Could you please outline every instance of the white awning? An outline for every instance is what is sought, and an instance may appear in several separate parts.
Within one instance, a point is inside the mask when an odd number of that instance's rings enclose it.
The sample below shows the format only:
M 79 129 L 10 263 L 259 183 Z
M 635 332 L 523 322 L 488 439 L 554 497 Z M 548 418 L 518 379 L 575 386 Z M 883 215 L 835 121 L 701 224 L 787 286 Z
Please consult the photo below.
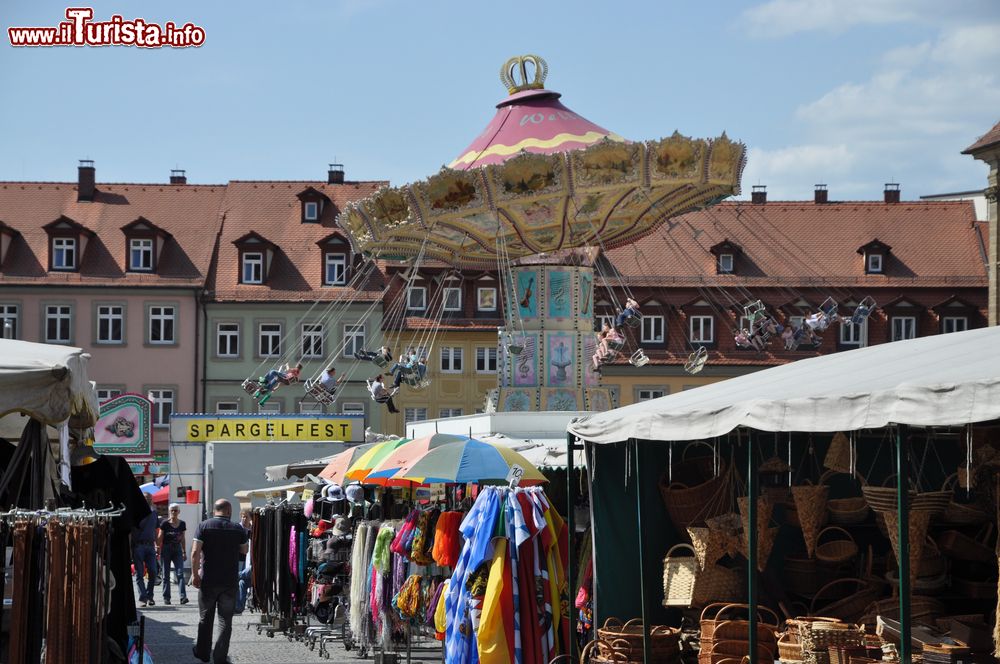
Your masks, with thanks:
M 278 464 L 266 467 L 264 472 L 265 476 L 268 481 L 277 481 L 298 478 L 303 478 L 310 474 L 318 475 L 329 463 L 336 454 L 319 459 L 298 461 L 293 463 L 285 464 Z
M 46 424 L 54 426 L 66 421 L 72 415 L 80 416 L 80 426 L 91 426 L 96 421 L 99 409 L 93 384 L 88 380 L 87 365 L 90 355 L 78 348 L 13 340 L 0 339 L 0 415 L 21 411 Z
M 243 498 L 264 497 L 272 495 L 284 497 L 285 492 L 289 491 L 300 492 L 306 487 L 307 482 L 298 482 L 288 484 L 271 486 L 254 489 L 248 489 L 236 491 L 233 495 L 238 499 Z
M 576 419 L 568 427 L 568 432 L 593 443 L 611 443 L 632 439 L 666 441 L 698 440 L 722 435 L 742 426 L 769 432 L 799 431 L 824 432 L 879 428 L 892 423 L 922 426 L 955 426 L 1000 418 L 1000 326 L 889 343 L 802 360 L 652 400 Z

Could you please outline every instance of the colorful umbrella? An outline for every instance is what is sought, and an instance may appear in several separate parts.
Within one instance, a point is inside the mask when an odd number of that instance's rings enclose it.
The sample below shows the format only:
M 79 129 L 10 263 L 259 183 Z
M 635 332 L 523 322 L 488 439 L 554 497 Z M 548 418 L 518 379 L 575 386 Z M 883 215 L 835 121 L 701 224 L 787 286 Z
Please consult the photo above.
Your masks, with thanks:
M 152 500 L 154 504 L 158 504 L 167 503 L 170 498 L 170 493 L 169 486 L 166 486 L 159 489 L 154 493 L 152 495 Z
M 521 485 L 536 484 L 547 481 L 540 471 L 521 455 L 510 448 L 495 445 L 469 438 L 461 442 L 446 444 L 429 451 L 419 459 L 396 473 L 395 479 L 404 479 L 424 483 L 444 483 L 497 482 L 506 480 L 512 466 L 516 464 L 523 469 Z
M 365 482 L 368 475 L 375 466 L 382 462 L 392 451 L 411 440 L 406 438 L 377 443 L 358 458 L 348 469 L 346 475 L 348 480 Z
M 335 483 L 342 484 L 346 483 L 346 475 L 349 467 L 354 463 L 366 452 L 377 445 L 377 443 L 369 443 L 350 448 L 334 456 L 323 470 L 319 473 L 319 477 Z
M 467 436 L 437 433 L 432 435 L 414 439 L 392 450 L 378 465 L 374 466 L 367 476 L 368 481 L 393 478 L 399 470 L 412 464 L 431 450 L 443 445 L 470 440 Z

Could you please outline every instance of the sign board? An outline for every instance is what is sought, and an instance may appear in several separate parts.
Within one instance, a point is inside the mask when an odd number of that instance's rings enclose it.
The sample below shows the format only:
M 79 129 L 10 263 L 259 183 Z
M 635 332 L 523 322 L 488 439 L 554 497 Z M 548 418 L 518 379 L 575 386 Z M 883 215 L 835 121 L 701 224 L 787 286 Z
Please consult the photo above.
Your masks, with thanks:
M 365 442 L 364 415 L 316 414 L 274 414 L 262 413 L 257 415 L 239 414 L 193 414 L 171 415 L 171 442 L 283 442 L 287 441 L 306 442 Z
M 169 452 L 158 452 L 152 456 L 138 457 L 127 457 L 126 460 L 130 467 L 134 475 L 165 475 L 169 473 Z
M 100 404 L 100 416 L 94 428 L 95 437 L 94 450 L 103 455 L 127 456 L 134 457 L 152 455 L 152 403 L 148 398 L 137 394 L 123 394 Z
M 518 464 L 512 464 L 508 474 L 506 480 L 511 488 L 517 487 L 522 479 L 525 470 Z

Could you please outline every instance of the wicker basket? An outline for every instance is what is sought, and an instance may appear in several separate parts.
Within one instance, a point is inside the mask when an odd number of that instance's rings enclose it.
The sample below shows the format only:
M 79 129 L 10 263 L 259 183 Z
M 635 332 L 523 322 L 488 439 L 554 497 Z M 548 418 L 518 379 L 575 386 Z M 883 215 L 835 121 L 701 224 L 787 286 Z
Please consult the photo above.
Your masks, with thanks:
M 946 606 L 938 600 L 927 596 L 913 595 L 911 599 L 911 619 L 918 622 L 933 622 L 937 617 L 946 614 Z M 898 619 L 899 613 L 899 598 L 889 598 L 874 602 L 867 610 L 862 619 L 863 624 L 874 625 L 876 617 L 880 615 L 887 618 Z
M 953 494 L 951 501 L 943 512 L 938 516 L 941 522 L 954 525 L 976 525 L 990 521 L 990 514 L 980 501 L 965 503 L 956 502 Z M 953 473 L 944 482 L 942 490 L 954 490 L 958 481 L 958 473 Z
M 785 589 L 792 594 L 804 597 L 812 597 L 826 582 L 820 574 L 817 564 L 816 559 L 794 555 L 787 555 L 782 563 L 781 568 Z
M 804 652 L 823 653 L 829 656 L 829 649 L 834 648 L 862 646 L 864 642 L 864 631 L 860 626 L 850 623 L 819 621 L 801 625 L 800 638 Z
M 708 649 L 703 646 L 698 656 L 698 664 L 721 664 L 724 660 L 733 658 L 740 659 L 748 655 L 748 645 L 746 641 L 716 641 Z M 774 649 L 758 643 L 757 650 L 757 661 L 761 663 L 774 661 Z
M 619 619 L 611 617 L 607 619 L 603 627 L 596 629 L 598 640 L 610 645 L 615 652 L 625 656 L 625 660 L 615 657 L 616 661 L 643 662 L 643 624 L 641 619 L 633 619 L 623 624 Z M 680 629 L 664 626 L 652 626 L 649 632 L 652 661 L 659 662 L 671 662 L 677 660 L 680 652 L 679 645 Z
M 817 542 L 815 552 L 816 559 L 822 562 L 830 564 L 840 564 L 852 560 L 859 552 L 858 547 L 851 534 L 842 528 L 835 526 L 830 526 L 820 531 L 817 537 Z M 835 532 L 844 535 L 846 539 L 831 540 L 823 543 L 820 542 L 824 534 L 829 532 Z
M 713 476 L 711 458 L 697 458 L 689 460 L 685 459 L 679 464 L 675 464 L 672 483 L 665 472 L 660 478 L 659 487 L 664 506 L 672 523 L 680 534 L 685 535 L 687 527 L 711 517 L 730 511 L 732 507 L 732 491 L 731 470 L 726 467 L 725 462 L 720 462 L 719 476 Z M 684 452 L 685 456 L 692 446 L 688 446 Z
M 716 641 L 748 641 L 749 621 L 743 618 L 750 612 L 749 604 L 734 604 L 712 603 L 702 611 L 700 621 L 702 649 Z M 777 614 L 765 606 L 758 605 L 757 618 L 758 616 L 757 633 L 758 642 L 769 645 L 773 648 L 776 643 L 776 631 L 780 622 Z
M 786 621 L 786 630 L 796 636 L 796 641 L 801 642 L 799 635 L 801 631 L 808 628 L 807 625 L 817 622 L 841 623 L 842 621 L 837 618 L 818 616 L 799 616 L 795 618 L 791 618 Z
M 685 544 L 679 544 L 672 547 L 667 553 L 663 562 L 663 587 L 664 595 L 663 606 L 679 606 L 684 607 L 691 606 L 694 598 L 695 588 L 699 573 L 697 560 L 694 556 L 695 551 L 692 546 Z M 679 556 L 675 554 L 680 551 L 689 551 L 693 556 Z
M 697 574 L 691 605 L 693 607 L 702 607 L 716 601 L 740 601 L 744 598 L 745 574 L 740 570 L 730 569 L 719 564 L 706 565 L 706 569 Z
M 858 578 L 845 578 L 832 581 L 821 588 L 814 597 L 810 606 L 810 614 L 817 615 L 832 616 L 847 621 L 855 620 L 866 611 L 869 606 L 880 597 L 880 586 L 871 580 L 865 580 Z M 820 605 L 821 599 L 830 589 L 844 584 L 851 584 L 857 589 L 852 594 L 826 605 Z
M 829 514 L 829 522 L 841 525 L 854 525 L 862 523 L 866 520 L 870 509 L 863 496 L 829 499 L 827 502 L 827 507 Z
M 629 661 L 626 655 L 617 651 L 611 644 L 597 639 L 586 644 L 581 652 L 580 664 L 586 664 L 590 663 L 599 664 L 625 664 Z
M 803 658 L 802 644 L 798 640 L 797 635 L 786 631 L 777 640 L 778 657 L 781 662 L 801 662 Z
M 793 497 L 808 556 L 813 558 L 817 536 L 822 527 L 822 522 L 826 517 L 826 503 L 829 487 L 822 485 L 792 487 Z

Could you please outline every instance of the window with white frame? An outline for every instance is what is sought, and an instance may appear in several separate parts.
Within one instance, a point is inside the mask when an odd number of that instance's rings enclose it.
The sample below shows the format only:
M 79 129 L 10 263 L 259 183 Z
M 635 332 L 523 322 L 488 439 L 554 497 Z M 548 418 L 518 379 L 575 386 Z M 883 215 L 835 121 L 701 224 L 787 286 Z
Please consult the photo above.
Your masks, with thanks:
M 72 238 L 58 237 L 52 239 L 52 268 L 55 270 L 75 270 L 77 267 L 77 238 Z
M 444 311 L 451 312 L 458 312 L 462 311 L 462 292 L 460 287 L 445 287 L 443 290 L 443 305 Z
M 896 316 L 891 319 L 892 341 L 912 339 L 916 337 L 916 317 L 908 316 Z
M 342 285 L 346 284 L 346 276 L 347 258 L 345 254 L 341 253 L 326 253 L 324 260 L 324 285 Z
M 867 254 L 867 273 L 881 273 L 883 270 L 883 255 L 878 253 Z
M 443 347 L 441 350 L 441 371 L 445 373 L 460 373 L 462 370 L 463 349 L 460 347 Z
M 427 291 L 426 287 L 418 286 L 411 286 L 407 292 L 407 307 L 411 310 L 419 310 L 421 311 L 426 309 L 426 297 Z
M 426 406 L 421 408 L 404 408 L 404 424 L 413 422 L 426 421 L 427 419 L 427 410 Z
M 463 410 L 460 408 L 441 408 L 439 412 L 439 417 L 442 418 L 458 417 L 463 415 Z
M 364 325 L 358 325 L 350 324 L 344 326 L 344 347 L 343 356 L 349 358 L 354 357 L 356 352 L 364 350 L 365 346 L 365 329 Z
M 476 373 L 496 373 L 497 369 L 498 356 L 496 347 L 476 347 Z
M 718 271 L 721 273 L 732 273 L 734 270 L 734 254 L 724 253 L 719 255 L 718 260 Z
M 268 358 L 279 357 L 281 354 L 281 347 L 282 325 L 279 323 L 261 323 L 259 326 L 259 332 L 258 355 L 263 358 Z
M 0 304 L 0 338 L 7 339 L 18 339 L 19 317 L 19 307 L 15 304 Z
M 70 343 L 71 337 L 72 305 L 48 305 L 45 309 L 45 342 L 58 344 L 63 343 Z
M 97 402 L 101 404 L 111 399 L 121 396 L 123 390 L 116 388 L 96 388 Z
M 614 326 L 615 316 L 613 315 L 595 315 L 594 320 L 595 327 L 595 331 L 600 331 L 605 323 L 612 327 Z
M 144 238 L 134 238 L 129 240 L 129 270 L 134 271 L 151 271 L 153 268 L 153 240 Z
M 175 326 L 176 312 L 174 306 L 151 306 L 149 309 L 149 343 L 154 344 L 174 344 L 176 340 L 175 337 Z
M 704 315 L 690 316 L 690 329 L 689 338 L 692 343 L 714 343 L 714 320 L 712 316 Z
M 242 257 L 241 282 L 245 284 L 259 284 L 263 283 L 263 275 L 264 257 L 261 252 L 244 252 Z
M 231 413 L 239 413 L 239 403 L 235 401 L 220 401 L 216 403 L 216 413 L 222 414 Z
M 645 343 L 663 343 L 665 338 L 665 318 L 662 316 L 643 316 L 642 321 L 642 335 L 641 340 Z
M 477 290 L 477 307 L 479 311 L 497 311 L 497 289 L 492 287 L 479 287 Z
M 666 393 L 664 389 L 639 389 L 637 392 L 637 401 L 644 401 L 659 398 L 665 396 Z
M 99 305 L 97 308 L 97 343 L 106 344 L 121 344 L 124 340 L 124 307 L 120 305 Z
M 240 352 L 239 343 L 240 327 L 238 323 L 218 323 L 216 329 L 216 353 L 217 357 L 226 358 L 233 358 L 238 357 Z
M 304 219 L 307 221 L 316 221 L 319 217 L 319 203 L 312 201 L 304 203 Z
M 968 328 L 968 317 L 944 317 L 942 320 L 942 333 L 948 333 L 966 331 Z
M 302 325 L 302 357 L 317 358 L 324 357 L 324 342 L 323 325 L 307 323 Z
M 859 325 L 852 325 L 845 322 L 840 322 L 839 340 L 840 344 L 846 346 L 860 346 L 867 327 L 867 321 Z
M 323 404 L 313 401 L 303 401 L 305 400 L 299 402 L 299 412 L 303 414 L 321 414 L 324 412 L 323 408 Z
M 347 415 L 365 415 L 365 407 L 363 402 L 344 402 L 341 407 L 341 413 Z
M 170 415 L 174 412 L 175 398 L 175 394 L 173 390 L 167 389 L 153 389 L 149 391 L 148 395 L 153 404 L 153 423 L 154 427 L 160 428 L 169 427 Z

